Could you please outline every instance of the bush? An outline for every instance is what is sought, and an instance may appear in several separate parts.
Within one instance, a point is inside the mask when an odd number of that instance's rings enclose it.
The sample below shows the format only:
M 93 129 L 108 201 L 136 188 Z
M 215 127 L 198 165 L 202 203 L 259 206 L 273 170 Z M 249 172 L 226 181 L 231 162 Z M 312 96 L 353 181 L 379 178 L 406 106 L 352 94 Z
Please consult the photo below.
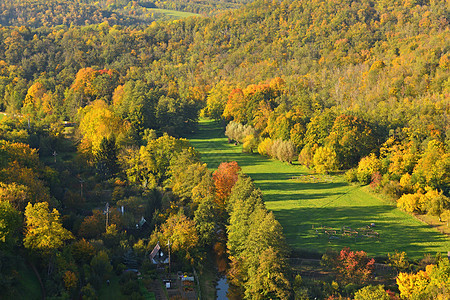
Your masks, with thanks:
M 345 172 L 345 178 L 349 183 L 356 182 L 358 181 L 357 174 L 357 170 L 354 168 L 350 169 Z
M 410 194 L 405 194 L 400 197 L 397 202 L 397 206 L 402 209 L 408 212 L 415 213 L 423 213 L 425 210 L 424 201 L 425 199 L 423 194 L 419 192 L 420 193 Z
M 373 153 L 368 156 L 362 158 L 360 161 L 358 165 L 357 171 L 357 175 L 358 181 L 362 184 L 368 184 L 371 182 L 372 176 L 375 172 L 379 172 L 381 168 L 381 166 L 380 162 Z
M 121 293 L 125 295 L 131 295 L 137 290 L 139 290 L 139 282 L 136 280 L 131 280 L 125 283 L 120 286 Z
M 247 135 L 243 140 L 243 152 L 252 153 L 256 150 L 257 150 L 258 145 L 258 141 L 256 137 L 252 134 L 253 135 Z
M 230 140 L 241 143 L 243 142 L 245 137 L 249 135 L 251 135 L 255 136 L 256 132 L 254 128 L 253 128 L 249 125 L 243 125 L 237 122 L 231 121 L 226 127 L 225 134 L 229 139 Z
M 402 190 L 403 190 L 399 183 L 395 181 L 387 181 L 386 183 L 383 176 L 383 180 L 382 184 L 383 188 L 383 193 L 393 199 L 397 200 L 402 194 Z
M 82 300 L 83 299 L 88 300 L 92 300 L 97 299 L 97 297 L 95 289 L 89 283 L 81 289 Z
M 265 138 L 263 141 L 262 140 L 258 146 L 258 153 L 261 155 L 266 156 L 270 156 L 269 154 L 272 146 L 273 144 L 273 140 L 269 138 Z
M 313 160 L 314 154 L 316 150 L 319 147 L 316 145 L 312 145 L 308 144 L 302 149 L 299 155 L 298 160 L 300 164 L 304 165 L 309 168 L 309 167 L 313 166 Z
M 290 141 L 281 141 L 281 142 L 278 149 L 277 150 L 277 159 L 281 161 L 286 162 L 292 163 L 296 156 L 296 152 L 295 145 Z
M 268 156 L 277 159 L 281 161 L 291 163 L 295 159 L 296 155 L 295 145 L 290 141 L 284 141 L 280 139 L 273 141 L 269 139 L 266 139 L 262 142 L 265 143 L 258 148 L 259 152 L 266 152 Z
M 315 152 L 313 158 L 314 169 L 315 169 L 317 173 L 327 173 L 331 171 L 333 171 L 337 169 L 337 162 L 336 153 L 333 149 L 326 147 L 319 147 Z
M 374 299 L 383 300 L 387 300 L 391 299 L 389 295 L 384 289 L 385 288 L 381 285 L 374 286 L 370 285 L 365 287 L 364 287 L 357 291 L 354 298 L 356 300 L 370 300 Z

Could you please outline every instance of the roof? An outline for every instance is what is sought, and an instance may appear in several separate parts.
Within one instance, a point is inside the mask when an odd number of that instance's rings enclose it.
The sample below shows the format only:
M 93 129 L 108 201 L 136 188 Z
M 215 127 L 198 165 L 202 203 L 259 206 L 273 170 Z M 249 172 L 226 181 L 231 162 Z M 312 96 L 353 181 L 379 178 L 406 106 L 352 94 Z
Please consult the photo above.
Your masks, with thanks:
M 160 247 L 159 242 L 158 242 L 152 251 L 149 256 L 152 261 L 159 252 L 161 248 Z

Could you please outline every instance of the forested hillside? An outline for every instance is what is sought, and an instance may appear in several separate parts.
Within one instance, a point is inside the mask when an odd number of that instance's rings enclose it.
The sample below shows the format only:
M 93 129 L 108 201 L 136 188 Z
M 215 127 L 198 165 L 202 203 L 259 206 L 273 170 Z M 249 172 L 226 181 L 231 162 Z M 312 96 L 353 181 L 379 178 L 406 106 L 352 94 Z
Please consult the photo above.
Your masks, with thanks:
M 242 6 L 249 1 L 244 0 L 238 1 L 223 0 L 217 1 L 191 1 L 181 0 L 159 1 L 137 0 L 139 1 L 123 0 L 105 0 L 101 1 L 87 0 L 30 0 L 26 1 L 18 0 L 4 0 L 0 5 L 0 24 L 4 26 L 10 26 L 49 27 L 61 25 L 70 26 L 80 26 L 107 22 L 111 25 L 124 25 L 129 26 L 148 25 L 156 21 L 177 19 L 196 14 L 207 15 L 213 15 L 227 10 L 236 9 Z
M 26 1 L 8 0 L 0 2 L 0 109 L 4 114 L 0 123 L 0 208 L 1 290 L 5 298 L 19 297 L 25 283 L 20 275 L 36 269 L 44 293 L 51 298 L 105 298 L 106 279 L 122 295 L 140 300 L 153 285 L 158 271 L 145 259 L 158 241 L 165 252 L 170 239 L 176 268 L 191 271 L 193 266 L 201 273 L 210 268 L 207 253 L 215 253 L 218 259 L 229 262 L 228 279 L 237 286 L 239 297 L 251 299 L 354 296 L 356 290 L 371 282 L 373 262 L 361 252 L 328 253 L 323 264 L 338 273 L 347 262 L 365 274 L 359 279 L 348 273 L 335 283 L 319 283 L 307 290 L 299 277 L 291 276 L 284 257 L 288 256 L 280 224 L 265 207 L 261 193 L 235 163 L 227 162 L 212 173 L 186 139 L 179 138 L 195 132 L 199 115 L 228 122 L 226 133 L 231 142 L 242 143 L 244 150 L 288 162 L 298 161 L 318 173 L 346 172 L 348 181 L 369 184 L 408 212 L 448 219 L 450 206 L 450 46 L 449 9 L 447 1 L 255 1 L 242 7 L 246 1 L 187 2 L 30 0 Z M 421 270 L 416 274 L 401 273 L 397 279 L 400 297 L 448 295 L 448 262 L 438 258 L 431 267 L 405 265 L 402 252 L 388 261 L 398 272 Z M 204 14 L 171 21 L 150 11 L 154 7 Z M 122 271 L 139 267 L 146 276 L 142 282 Z M 406 281 L 424 279 L 421 285 L 407 286 Z M 378 292 L 367 287 L 361 294 Z

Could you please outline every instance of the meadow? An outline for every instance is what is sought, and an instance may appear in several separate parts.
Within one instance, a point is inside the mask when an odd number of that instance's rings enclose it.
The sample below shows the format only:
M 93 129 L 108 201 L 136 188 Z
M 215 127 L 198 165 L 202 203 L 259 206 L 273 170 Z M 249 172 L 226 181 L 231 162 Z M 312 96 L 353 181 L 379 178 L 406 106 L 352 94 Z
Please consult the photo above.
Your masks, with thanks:
M 180 19 L 189 17 L 194 16 L 200 16 L 200 15 L 195 13 L 187 12 L 172 10 L 164 9 L 152 8 L 148 8 L 149 13 L 151 13 L 162 14 L 170 17 L 176 19 Z
M 382 257 L 397 250 L 406 252 L 410 258 L 418 259 L 427 253 L 434 254 L 438 252 L 445 253 L 450 249 L 450 241 L 447 237 L 411 215 L 396 208 L 394 204 L 381 199 L 371 192 L 367 186 L 351 185 L 345 182 L 343 176 L 317 175 L 303 166 L 296 164 L 292 165 L 253 154 L 242 153 L 242 147 L 230 144 L 223 134 L 224 130 L 220 123 L 210 120 L 201 120 L 199 124 L 199 132 L 189 137 L 191 143 L 201 154 L 201 159 L 214 171 L 222 161 L 236 161 L 245 173 L 253 179 L 256 186 L 262 190 L 267 208 L 272 211 L 283 227 L 286 239 L 291 248 L 297 252 L 323 253 L 328 248 L 340 249 L 347 246 L 354 250 L 364 250 L 371 256 Z M 345 227 L 359 233 L 356 235 L 344 235 L 339 233 Z M 363 233 L 368 228 L 378 236 Z M 328 235 L 324 231 L 336 233 Z

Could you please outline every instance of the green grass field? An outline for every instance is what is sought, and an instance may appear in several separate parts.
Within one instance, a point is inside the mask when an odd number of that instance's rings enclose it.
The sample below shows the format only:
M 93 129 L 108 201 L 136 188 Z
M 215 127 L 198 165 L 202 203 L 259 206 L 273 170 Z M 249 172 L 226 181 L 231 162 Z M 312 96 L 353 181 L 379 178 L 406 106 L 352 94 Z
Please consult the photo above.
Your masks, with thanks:
M 237 161 L 244 173 L 249 175 L 263 192 L 267 208 L 273 211 L 276 217 L 283 227 L 288 244 L 294 249 L 300 251 L 323 252 L 328 248 L 340 249 L 346 245 L 353 250 L 363 250 L 372 256 L 384 256 L 397 250 L 406 251 L 409 257 L 417 259 L 426 253 L 447 252 L 450 248 L 450 242 L 448 238 L 414 217 L 399 210 L 393 205 L 380 199 L 368 191 L 367 187 L 354 186 L 346 183 L 342 176 L 315 175 L 303 166 L 291 165 L 262 157 L 257 154 L 246 154 L 241 152 L 241 147 L 228 143 L 220 124 L 209 120 L 200 120 L 198 133 L 190 137 L 191 144 L 202 154 L 202 159 L 210 169 L 216 169 L 222 161 Z M 364 227 L 375 222 L 374 230 L 379 234 L 379 238 L 341 238 L 331 240 L 325 235 L 318 236 L 313 228 L 321 226 L 337 229 L 347 226 L 355 229 Z
M 198 14 L 189 12 L 185 12 L 173 10 L 161 9 L 154 8 L 150 8 L 147 10 L 151 13 L 157 13 L 166 15 L 171 17 L 177 19 L 185 18 L 193 16 L 201 16 Z

